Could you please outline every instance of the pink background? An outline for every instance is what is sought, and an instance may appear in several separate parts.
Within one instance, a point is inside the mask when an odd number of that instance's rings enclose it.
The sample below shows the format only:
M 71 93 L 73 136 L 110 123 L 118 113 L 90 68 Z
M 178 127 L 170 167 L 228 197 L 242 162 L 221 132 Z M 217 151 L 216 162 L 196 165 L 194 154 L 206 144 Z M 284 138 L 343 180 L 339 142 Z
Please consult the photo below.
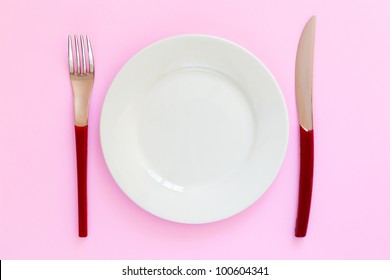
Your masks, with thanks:
M 390 258 L 390 3 L 385 0 L 362 1 L 350 0 L 336 1 L 302 0 L 182 1 L 178 0 L 62 1 L 40 0 L 32 1 L 0 0 L 0 259 L 386 259 Z M 290 119 L 290 137 L 286 157 L 279 174 L 268 192 L 247 210 L 227 220 L 207 225 L 183 225 L 162 220 L 149 214 L 130 201 L 115 184 L 104 162 L 99 137 L 99 117 L 105 95 L 112 80 L 122 65 L 143 47 L 165 37 L 187 33 L 203 33 L 223 37 L 242 45 L 262 60 L 275 76 L 284 94 Z M 315 57 L 314 112 L 316 150 L 313 204 L 308 235 L 305 239 L 295 239 L 294 232 L 297 198 L 298 164 L 298 130 L 294 88 L 294 74 L 296 47 L 304 24 L 312 14 L 317 15 L 317 31 Z M 76 175 L 72 96 L 67 67 L 67 34 L 90 34 L 94 51 L 97 71 L 90 111 L 89 134 L 89 238 L 77 238 Z

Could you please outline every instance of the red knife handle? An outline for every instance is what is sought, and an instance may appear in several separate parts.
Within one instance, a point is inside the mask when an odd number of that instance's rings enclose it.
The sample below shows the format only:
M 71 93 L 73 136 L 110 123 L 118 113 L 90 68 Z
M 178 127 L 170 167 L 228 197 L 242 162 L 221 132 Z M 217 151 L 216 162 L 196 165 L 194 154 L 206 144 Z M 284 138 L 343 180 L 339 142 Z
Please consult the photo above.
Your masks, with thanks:
M 75 126 L 76 149 L 77 161 L 77 170 L 78 192 L 78 210 L 79 232 L 79 237 L 86 237 L 88 233 L 87 222 L 87 154 L 88 132 L 88 126 Z
M 301 125 L 300 128 L 300 167 L 299 190 L 299 195 L 297 216 L 295 232 L 295 237 L 302 237 L 306 236 L 310 212 L 312 193 L 313 176 L 314 162 L 314 137 L 313 130 L 306 131 Z

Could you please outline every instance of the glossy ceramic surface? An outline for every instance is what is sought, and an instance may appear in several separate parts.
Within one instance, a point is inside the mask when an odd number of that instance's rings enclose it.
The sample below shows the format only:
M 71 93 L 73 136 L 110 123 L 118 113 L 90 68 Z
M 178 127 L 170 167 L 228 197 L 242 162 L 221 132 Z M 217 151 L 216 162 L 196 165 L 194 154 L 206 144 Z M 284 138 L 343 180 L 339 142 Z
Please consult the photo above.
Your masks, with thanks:
M 147 211 L 167 220 L 186 223 L 205 223 L 221 220 L 240 212 L 252 204 L 268 189 L 278 172 L 284 157 L 288 138 L 288 119 L 284 100 L 279 86 L 269 71 L 257 58 L 241 47 L 224 39 L 200 35 L 183 35 L 162 40 L 144 49 L 132 58 L 118 73 L 107 94 L 101 116 L 101 143 L 107 165 L 118 185 L 128 197 Z

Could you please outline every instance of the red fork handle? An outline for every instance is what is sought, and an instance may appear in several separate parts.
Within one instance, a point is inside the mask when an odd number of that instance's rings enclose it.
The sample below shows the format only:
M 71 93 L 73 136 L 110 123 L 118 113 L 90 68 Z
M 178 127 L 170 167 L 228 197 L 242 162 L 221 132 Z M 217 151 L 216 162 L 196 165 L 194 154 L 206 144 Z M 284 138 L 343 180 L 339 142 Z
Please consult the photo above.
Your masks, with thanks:
M 76 149 L 77 161 L 77 170 L 78 192 L 78 211 L 79 233 L 79 237 L 85 237 L 88 235 L 87 218 L 87 154 L 88 132 L 88 126 L 75 126 Z
M 300 127 L 300 167 L 299 190 L 299 195 L 297 217 L 296 221 L 295 236 L 298 237 L 304 237 L 306 236 L 310 212 L 312 193 L 313 178 L 314 160 L 314 137 L 313 130 L 306 131 L 301 125 Z

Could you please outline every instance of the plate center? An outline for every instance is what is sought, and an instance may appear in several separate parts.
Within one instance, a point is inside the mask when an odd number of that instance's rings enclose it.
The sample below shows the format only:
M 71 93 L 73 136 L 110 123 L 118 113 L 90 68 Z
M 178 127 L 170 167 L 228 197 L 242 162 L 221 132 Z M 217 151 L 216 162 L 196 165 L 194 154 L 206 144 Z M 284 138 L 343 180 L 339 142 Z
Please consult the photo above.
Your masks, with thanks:
M 255 132 L 254 118 L 249 104 L 240 88 L 228 77 L 210 69 L 199 67 L 190 67 L 170 72 L 159 79 L 145 96 L 138 117 L 137 128 L 139 144 L 144 157 L 145 168 L 154 179 L 167 187 L 181 191 L 185 188 L 198 189 L 221 183 L 238 170 L 249 154 L 254 142 Z

